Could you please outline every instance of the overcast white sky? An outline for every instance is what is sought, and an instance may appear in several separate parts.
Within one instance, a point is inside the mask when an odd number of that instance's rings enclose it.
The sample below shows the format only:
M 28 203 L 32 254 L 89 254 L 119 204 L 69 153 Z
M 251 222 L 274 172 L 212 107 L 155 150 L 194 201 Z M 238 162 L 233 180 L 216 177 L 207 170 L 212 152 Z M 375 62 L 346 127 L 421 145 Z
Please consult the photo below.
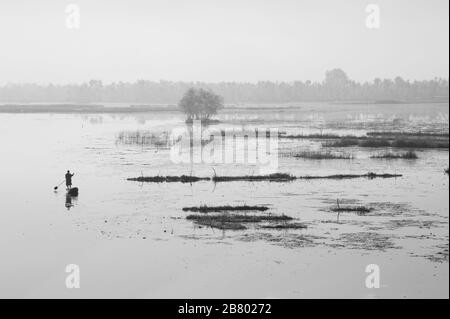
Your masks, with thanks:
M 391 78 L 400 75 L 407 79 L 431 79 L 437 76 L 448 78 L 449 60 L 449 0 L 166 0 L 0 0 L 0 84 L 15 82 L 60 83 L 77 83 L 96 78 L 107 83 L 114 81 L 156 80 L 209 81 L 253 81 L 264 80 L 281 81 L 304 80 L 322 80 L 326 70 L 337 67 L 344 69 L 352 79 L 363 81 L 375 78 Z M 371 3 L 379 4 L 381 11 L 381 29 L 367 29 L 365 22 L 367 15 L 364 8 Z M 65 7 L 71 3 L 79 4 L 81 12 L 80 30 L 67 29 Z

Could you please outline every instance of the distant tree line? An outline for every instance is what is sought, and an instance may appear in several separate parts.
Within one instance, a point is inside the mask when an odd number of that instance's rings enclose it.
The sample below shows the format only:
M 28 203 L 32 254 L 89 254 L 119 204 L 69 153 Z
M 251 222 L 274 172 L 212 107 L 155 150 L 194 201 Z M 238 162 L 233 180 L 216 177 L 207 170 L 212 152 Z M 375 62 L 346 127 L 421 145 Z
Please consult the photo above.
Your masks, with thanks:
M 133 83 L 125 83 L 121 82 L 104 85 L 101 81 L 94 80 L 78 85 L 61 85 L 11 84 L 0 87 L 0 103 L 41 102 L 64 103 L 78 102 L 85 103 L 114 103 L 161 104 L 176 105 L 186 91 L 192 88 L 201 88 L 210 90 L 223 97 L 226 104 L 252 103 L 281 103 L 311 101 L 434 101 L 448 101 L 449 93 L 449 86 L 448 79 L 436 79 L 424 81 L 407 81 L 398 76 L 394 79 L 376 79 L 371 82 L 359 83 L 348 78 L 345 72 L 339 69 L 327 71 L 323 82 L 300 81 L 290 82 L 277 82 L 263 81 L 255 83 L 224 82 L 218 83 L 182 82 L 161 81 L 157 82 L 140 80 Z

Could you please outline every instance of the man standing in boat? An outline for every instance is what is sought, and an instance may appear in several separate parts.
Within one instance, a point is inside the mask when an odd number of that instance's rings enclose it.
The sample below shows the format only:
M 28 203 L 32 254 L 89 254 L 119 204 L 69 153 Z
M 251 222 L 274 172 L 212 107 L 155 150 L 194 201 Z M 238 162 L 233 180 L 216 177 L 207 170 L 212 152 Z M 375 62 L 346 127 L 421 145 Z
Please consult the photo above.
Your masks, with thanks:
M 68 189 L 69 191 L 72 187 L 72 177 L 75 175 L 69 172 L 71 171 L 68 170 L 65 176 L 67 190 Z

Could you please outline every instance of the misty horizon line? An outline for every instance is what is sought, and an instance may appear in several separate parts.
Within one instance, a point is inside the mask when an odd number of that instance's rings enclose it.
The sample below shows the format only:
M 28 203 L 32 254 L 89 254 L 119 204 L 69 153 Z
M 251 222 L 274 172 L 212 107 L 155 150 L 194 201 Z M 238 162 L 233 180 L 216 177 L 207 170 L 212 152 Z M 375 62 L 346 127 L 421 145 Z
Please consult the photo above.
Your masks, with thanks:
M 438 78 L 422 81 L 415 80 L 412 82 L 399 77 L 392 79 L 384 79 L 376 78 L 371 82 L 358 82 L 350 79 L 342 69 L 334 69 L 326 72 L 324 80 L 320 82 L 305 81 L 283 82 L 260 81 L 255 83 L 247 82 L 181 82 L 161 81 L 157 82 L 141 80 L 134 82 L 116 82 L 104 85 L 102 81 L 96 80 L 73 85 L 37 85 L 29 84 L 0 86 L 0 101 L 26 101 L 61 102 L 65 101 L 88 102 L 123 102 L 146 103 L 177 103 L 189 88 L 202 88 L 210 90 L 221 96 L 226 103 L 257 102 L 266 102 L 323 101 L 335 100 L 346 101 L 374 101 L 391 100 L 400 101 L 448 99 L 449 95 L 449 83 L 447 79 Z
M 162 78 L 158 80 L 142 78 L 137 78 L 134 80 L 121 80 L 107 81 L 93 77 L 84 81 L 74 82 L 38 82 L 34 81 L 18 82 L 10 82 L 0 83 L 0 87 L 15 86 L 57 86 L 61 87 L 68 86 L 80 86 L 94 82 L 100 83 L 107 86 L 117 84 L 135 84 L 140 82 L 153 83 L 163 83 L 186 84 L 200 85 L 203 84 L 207 85 L 214 84 L 241 84 L 256 85 L 260 83 L 287 84 L 303 83 L 322 84 L 325 80 L 325 78 L 321 80 L 303 80 L 299 79 L 295 80 L 277 80 L 263 79 L 254 81 L 236 80 L 206 81 L 208 80 L 182 80 L 166 79 Z M 357 80 L 352 80 L 350 81 L 356 84 L 374 84 L 377 80 L 382 81 L 388 80 L 392 81 L 398 78 L 402 79 L 406 82 L 412 83 L 417 82 L 429 82 L 433 81 L 448 82 L 450 81 L 450 76 L 445 77 L 437 76 L 431 78 L 415 79 L 405 79 L 400 75 L 393 77 L 376 77 L 370 80 L 359 81 Z

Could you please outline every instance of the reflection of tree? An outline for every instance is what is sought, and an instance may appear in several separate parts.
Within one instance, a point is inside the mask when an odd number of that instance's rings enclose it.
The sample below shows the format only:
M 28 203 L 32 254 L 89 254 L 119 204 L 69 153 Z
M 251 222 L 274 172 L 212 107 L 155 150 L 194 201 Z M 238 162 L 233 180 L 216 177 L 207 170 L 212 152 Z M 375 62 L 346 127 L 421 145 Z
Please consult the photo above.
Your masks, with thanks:
M 419 100 L 448 99 L 449 93 L 448 80 L 436 78 L 432 80 L 418 81 L 411 81 L 398 77 L 394 79 L 376 79 L 371 82 L 358 83 L 350 79 L 345 72 L 339 69 L 335 69 L 326 72 L 324 81 L 320 82 L 303 81 L 287 82 L 276 82 L 262 81 L 255 83 L 238 83 L 234 82 L 208 83 L 196 83 L 161 81 L 155 82 L 142 80 L 132 83 L 119 82 L 105 85 L 100 81 L 93 80 L 79 85 L 61 85 L 11 84 L 0 87 L 0 100 L 7 102 L 50 102 L 57 103 L 78 102 L 145 103 L 171 105 L 177 104 L 189 88 L 211 90 L 224 98 L 225 103 L 279 103 L 309 101 L 327 101 L 332 100 L 345 101 L 406 100 Z

